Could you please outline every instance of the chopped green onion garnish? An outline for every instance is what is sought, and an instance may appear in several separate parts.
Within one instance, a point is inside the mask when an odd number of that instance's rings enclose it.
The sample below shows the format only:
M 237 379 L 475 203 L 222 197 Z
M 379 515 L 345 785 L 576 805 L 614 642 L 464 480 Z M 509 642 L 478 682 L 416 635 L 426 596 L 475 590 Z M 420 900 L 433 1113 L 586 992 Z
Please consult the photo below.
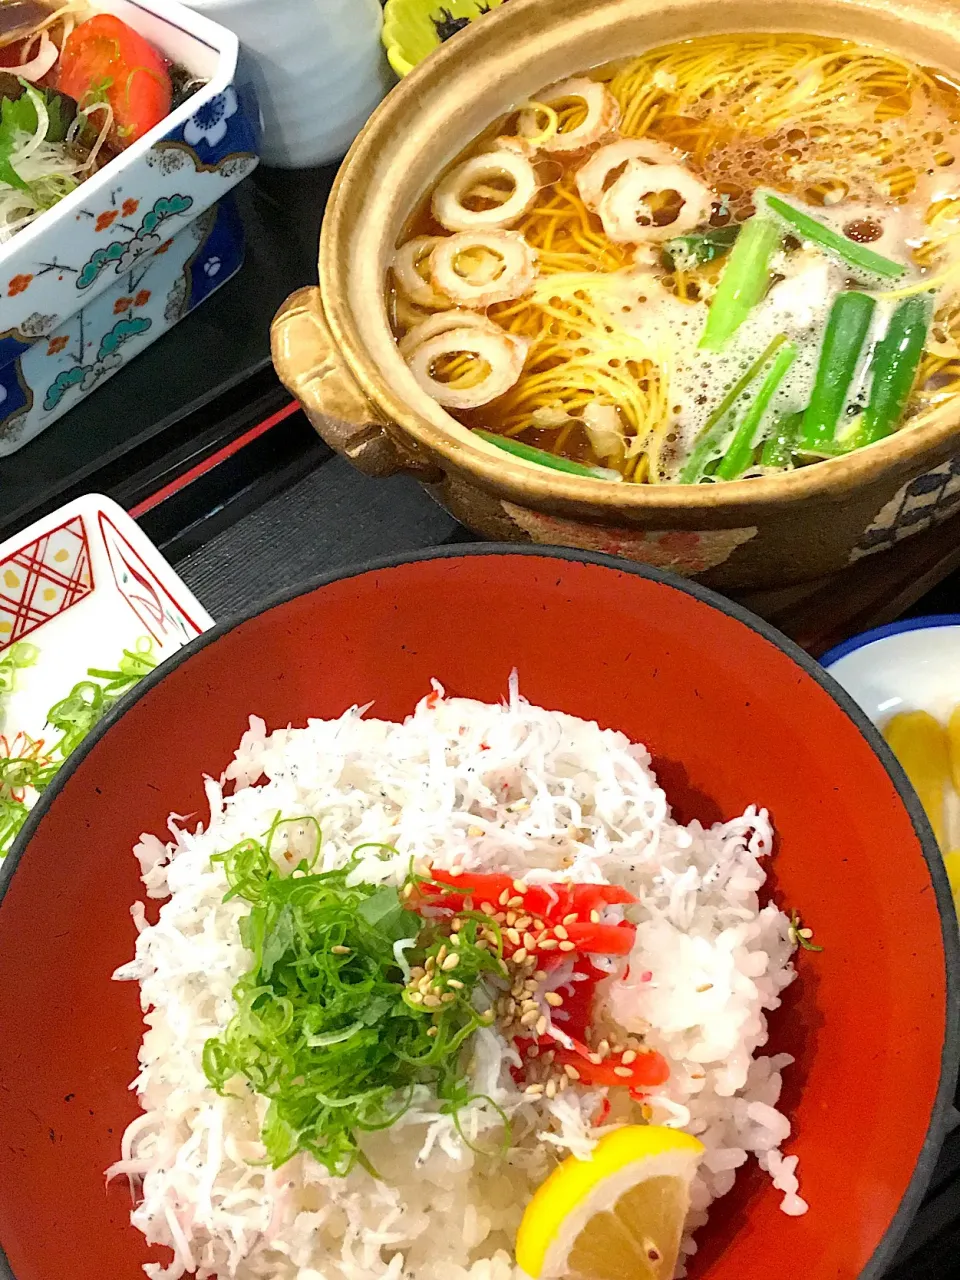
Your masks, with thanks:
M 212 860 L 223 864 L 232 897 L 242 897 L 252 909 L 241 922 L 241 939 L 252 955 L 250 967 L 234 989 L 237 1010 L 223 1035 L 206 1041 L 202 1062 L 210 1084 L 225 1096 L 238 1075 L 270 1102 L 260 1134 L 270 1163 L 278 1168 L 298 1152 L 308 1152 L 334 1174 L 343 1175 L 358 1162 L 369 1169 L 359 1142 L 363 1131 L 389 1127 L 408 1109 L 415 1086 L 427 1085 L 453 1117 L 471 1099 L 460 1052 L 472 1033 L 491 1020 L 477 1005 L 491 1004 L 494 992 L 474 1000 L 485 976 L 502 975 L 501 961 L 491 950 L 477 945 L 486 920 L 464 911 L 455 946 L 438 921 L 428 920 L 405 907 L 405 899 L 393 885 L 348 884 L 357 861 L 339 870 L 315 873 L 320 843 L 319 827 L 313 819 L 280 820 L 279 816 L 262 840 L 249 839 Z M 282 827 L 308 827 L 313 823 L 311 854 L 283 873 L 278 867 L 286 855 L 271 850 Z M 396 943 L 413 941 L 403 952 L 413 970 L 407 980 L 397 960 Z
M 534 463 L 567 473 L 611 481 L 618 481 L 623 478 L 617 473 L 609 469 L 594 467 L 576 462 L 527 444 L 520 441 L 484 430 L 476 428 L 472 432 L 485 441 L 515 456 Z
M 762 203 L 800 237 L 841 258 L 844 262 L 869 274 L 885 280 L 899 279 L 906 273 L 906 267 L 877 253 L 866 246 L 856 243 L 775 195 L 763 194 Z

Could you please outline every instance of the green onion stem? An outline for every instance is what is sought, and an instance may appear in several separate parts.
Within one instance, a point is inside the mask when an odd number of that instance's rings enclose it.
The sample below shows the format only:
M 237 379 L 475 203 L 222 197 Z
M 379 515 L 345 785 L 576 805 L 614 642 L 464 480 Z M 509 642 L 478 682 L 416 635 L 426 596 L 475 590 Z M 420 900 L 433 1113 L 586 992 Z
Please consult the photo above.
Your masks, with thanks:
M 727 254 L 731 249 L 741 230 L 741 224 L 733 223 L 723 227 L 711 228 L 706 232 L 675 237 L 665 244 L 661 253 L 661 264 L 669 269 L 686 269 L 711 262 Z
M 721 442 L 728 429 L 725 419 L 728 412 L 739 397 L 755 379 L 769 360 L 786 341 L 786 336 L 782 334 L 776 336 L 765 349 L 733 385 L 708 417 L 701 431 L 695 446 L 679 474 L 678 481 L 683 484 L 695 484 L 704 478 L 708 465 L 719 448 Z
M 795 208 L 779 197 L 771 194 L 762 196 L 765 206 L 800 237 L 837 256 L 849 265 L 885 280 L 900 279 L 907 272 L 904 266 L 875 252 L 866 246 L 850 240 L 810 215 Z
M 594 467 L 559 456 L 517 440 L 477 428 L 472 433 L 502 450 L 524 460 L 567 473 L 606 480 L 621 479 L 616 473 L 602 468 Z
M 816 453 L 821 447 L 832 444 L 875 312 L 876 302 L 868 293 L 849 291 L 837 294 L 828 318 L 811 398 L 804 415 L 798 447 L 803 451 Z
M 797 355 L 796 345 L 788 342 L 778 349 L 772 365 L 744 416 L 716 473 L 719 479 L 728 481 L 737 479 L 749 466 L 753 455 L 754 438 L 772 399 Z
M 771 259 L 781 244 L 782 233 L 775 219 L 754 216 L 743 227 L 734 245 L 712 301 L 700 345 L 701 349 L 717 351 L 722 349 L 763 296 L 769 283 Z
M 765 468 L 785 468 L 791 463 L 792 453 L 795 447 L 803 417 L 803 410 L 778 416 L 772 430 L 763 445 L 760 458 L 760 465 Z
M 870 444 L 891 434 L 900 421 L 912 388 L 927 337 L 933 313 L 933 297 L 930 293 L 907 297 L 896 307 L 884 336 L 877 345 L 873 358 L 871 390 L 861 429 L 861 443 Z

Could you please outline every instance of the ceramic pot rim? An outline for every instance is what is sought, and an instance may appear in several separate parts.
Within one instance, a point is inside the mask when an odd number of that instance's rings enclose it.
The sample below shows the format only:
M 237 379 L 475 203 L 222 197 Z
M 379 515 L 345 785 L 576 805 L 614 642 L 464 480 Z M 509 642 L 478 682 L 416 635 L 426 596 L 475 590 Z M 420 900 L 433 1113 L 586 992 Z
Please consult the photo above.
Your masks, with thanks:
M 940 1078 L 925 1137 L 909 1185 L 895 1214 L 858 1280 L 882 1280 L 921 1202 L 937 1162 L 953 1103 L 960 1063 L 960 933 L 944 864 L 926 815 L 901 766 L 863 710 L 823 667 L 789 638 L 749 610 L 706 587 L 663 570 L 598 553 L 565 548 L 493 543 L 480 543 L 428 548 L 378 559 L 320 575 L 309 582 L 280 592 L 260 605 L 196 637 L 148 675 L 133 690 L 120 699 L 69 758 L 32 811 L 6 859 L 0 863 L 0 910 L 18 865 L 39 825 L 75 772 L 111 727 L 180 665 L 228 633 L 268 611 L 336 582 L 421 561 L 480 556 L 527 556 L 585 564 L 646 579 L 681 592 L 745 625 L 788 656 L 834 700 L 852 721 L 884 767 L 910 818 L 932 881 L 938 906 L 944 955 L 945 1013 Z M 0 1280 L 17 1280 L 5 1256 L 0 1241 Z
M 349 243 L 372 165 L 377 164 L 377 181 L 389 185 L 389 165 L 377 158 L 391 153 L 393 139 L 428 127 L 420 105 L 440 86 L 458 78 L 482 83 L 485 64 L 492 67 L 504 42 L 523 39 L 535 8 L 539 29 L 565 26 L 571 19 L 572 5 L 561 3 L 545 14 L 541 0 L 512 0 L 460 33 L 412 71 L 384 100 L 356 139 L 333 185 L 321 231 L 318 274 L 326 319 L 350 370 L 373 405 L 428 455 L 439 455 L 450 469 L 484 488 L 522 504 L 549 505 L 559 499 L 584 515 L 615 514 L 621 518 L 657 510 L 701 520 L 708 511 L 713 525 L 756 523 L 749 513 L 815 500 L 829 503 L 872 481 L 894 477 L 900 482 L 951 457 L 949 442 L 960 433 L 960 404 L 942 406 L 924 413 L 916 425 L 855 453 L 782 475 L 703 486 L 617 484 L 556 472 L 517 459 L 481 441 L 444 411 L 432 422 L 392 388 L 363 339 L 364 320 L 352 303 Z M 960 40 L 937 0 L 827 0 L 817 6 L 819 14 L 846 12 L 862 21 L 865 14 L 934 34 L 954 50 L 960 72 Z M 609 10 L 609 26 L 618 12 L 649 9 L 651 0 L 578 0 L 578 13 Z M 712 7 L 736 11 L 741 0 L 712 0 Z M 695 0 L 666 1 L 657 10 L 688 8 Z M 764 30 L 798 30 L 797 24 L 763 23 Z M 382 308 L 381 295 L 370 302 Z M 808 29 L 824 26 L 812 20 Z

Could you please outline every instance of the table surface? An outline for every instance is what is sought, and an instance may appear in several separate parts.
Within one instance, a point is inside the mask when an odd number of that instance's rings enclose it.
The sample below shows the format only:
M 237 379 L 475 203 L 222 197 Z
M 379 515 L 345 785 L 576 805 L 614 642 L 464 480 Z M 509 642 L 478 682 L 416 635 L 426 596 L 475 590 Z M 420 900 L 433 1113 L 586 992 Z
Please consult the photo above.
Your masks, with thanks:
M 33 443 L 0 464 L 0 539 L 81 492 L 106 492 L 131 511 L 216 619 L 249 612 L 277 593 L 336 569 L 395 553 L 472 540 L 472 536 L 410 479 L 370 480 L 330 452 L 291 405 L 269 368 L 269 321 L 288 293 L 315 279 L 317 234 L 334 168 L 302 173 L 260 172 L 238 192 L 250 246 L 242 272 L 204 306 Z M 960 611 L 958 578 L 948 576 L 960 566 L 960 526 L 955 520 L 859 565 L 855 572 L 805 588 L 745 595 L 741 599 L 816 653 L 848 635 L 905 613 Z M 944 1280 L 953 1274 L 960 1244 L 960 1129 L 947 1141 L 926 1201 L 887 1280 Z

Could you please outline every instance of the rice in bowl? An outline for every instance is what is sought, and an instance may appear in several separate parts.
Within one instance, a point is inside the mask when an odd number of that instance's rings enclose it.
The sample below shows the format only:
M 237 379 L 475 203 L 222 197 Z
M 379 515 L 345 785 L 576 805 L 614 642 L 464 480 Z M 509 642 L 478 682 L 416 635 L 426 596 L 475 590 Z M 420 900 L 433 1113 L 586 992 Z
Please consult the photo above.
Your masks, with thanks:
M 138 1197 L 131 1219 L 150 1243 L 173 1249 L 173 1260 L 146 1265 L 151 1280 L 178 1280 L 181 1275 L 317 1280 L 515 1280 L 514 1242 L 525 1206 L 561 1158 L 588 1158 L 599 1138 L 619 1125 L 650 1123 L 689 1131 L 706 1146 L 691 1192 L 681 1257 L 696 1253 L 694 1233 L 752 1155 L 771 1176 L 787 1214 L 803 1214 L 794 1158 L 780 1152 L 792 1128 L 777 1106 L 788 1055 L 765 1056 L 767 1017 L 793 979 L 798 922 L 761 897 L 774 836 L 767 812 L 759 807 L 711 828 L 675 822 L 644 747 L 616 731 L 529 704 L 518 695 L 515 678 L 502 706 L 446 697 L 438 684 L 403 724 L 378 721 L 354 706 L 338 719 L 270 732 L 255 716 L 222 780 L 207 779 L 210 821 L 194 830 L 172 817 L 169 842 L 145 835 L 136 850 L 149 898 L 166 899 L 153 926 L 137 904 L 137 957 L 114 976 L 140 982 L 146 1027 L 135 1086 L 144 1112 L 127 1130 L 113 1175 L 129 1175 Z M 491 1025 L 478 1025 L 462 1049 L 467 1100 L 452 1110 L 427 1086 L 416 1086 L 394 1122 L 358 1137 L 360 1158 L 336 1173 L 305 1149 L 274 1169 L 263 1141 L 269 1100 L 241 1079 L 217 1093 L 205 1068 L 205 1045 L 228 1037 L 251 954 L 240 933 L 250 905 L 234 892 L 223 855 L 268 832 L 271 861 L 282 876 L 306 874 L 304 856 L 316 857 L 309 874 L 339 872 L 349 885 L 397 888 L 435 876 L 432 890 L 418 889 L 426 918 L 449 918 L 454 886 L 503 872 L 533 894 L 556 896 L 567 885 L 616 886 L 630 902 L 591 912 L 602 926 L 630 930 L 628 955 L 596 954 L 590 1054 L 618 1040 L 622 1062 L 665 1061 L 667 1081 L 643 1088 L 591 1083 L 589 1065 L 556 1083 L 546 1046 L 569 1052 L 579 952 L 558 942 L 534 961 L 536 1022 L 509 1011 L 511 978 L 489 980 Z M 417 979 L 397 942 L 396 965 L 415 986 Z M 507 931 L 508 900 L 488 905 Z

